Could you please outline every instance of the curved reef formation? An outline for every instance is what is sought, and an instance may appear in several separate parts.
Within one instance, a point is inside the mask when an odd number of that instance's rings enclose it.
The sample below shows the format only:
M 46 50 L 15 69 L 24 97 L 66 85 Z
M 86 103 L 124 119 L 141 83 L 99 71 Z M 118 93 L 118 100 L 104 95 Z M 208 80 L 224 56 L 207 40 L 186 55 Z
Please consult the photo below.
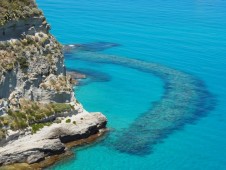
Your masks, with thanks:
M 104 129 L 107 121 L 105 116 L 100 113 L 88 113 L 76 99 L 74 95 L 73 86 L 75 82 L 66 72 L 64 64 L 64 56 L 62 51 L 62 47 L 54 37 L 49 32 L 50 27 L 47 22 L 42 12 L 38 9 L 34 0 L 18 0 L 20 1 L 1 0 L 0 3 L 0 166 L 9 164 L 25 162 L 26 163 L 34 163 L 45 159 L 46 157 L 63 153 L 67 150 L 65 143 L 89 137 L 91 135 L 96 135 Z
M 147 72 L 155 75 L 161 78 L 164 82 L 165 91 L 160 101 L 153 104 L 149 111 L 140 115 L 128 128 L 118 132 L 113 132 L 114 134 L 107 138 L 105 144 L 114 148 L 122 152 L 143 156 L 150 153 L 154 145 L 166 137 L 175 130 L 181 128 L 187 123 L 191 123 L 198 118 L 204 116 L 208 112 L 213 109 L 216 103 L 214 96 L 209 93 L 203 82 L 196 77 L 190 74 L 174 69 L 165 66 L 160 64 L 142 61 L 136 59 L 119 57 L 117 56 L 101 54 L 102 53 L 86 52 L 78 51 L 72 56 L 77 60 L 83 60 L 91 62 L 99 62 L 107 64 L 114 64 L 136 69 L 143 72 Z

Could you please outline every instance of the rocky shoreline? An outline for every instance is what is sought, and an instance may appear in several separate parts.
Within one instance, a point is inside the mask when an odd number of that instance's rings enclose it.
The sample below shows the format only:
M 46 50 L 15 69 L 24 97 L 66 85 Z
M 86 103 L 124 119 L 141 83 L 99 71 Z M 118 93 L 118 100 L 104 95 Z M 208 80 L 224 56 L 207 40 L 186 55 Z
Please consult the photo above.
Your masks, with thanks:
M 78 143 L 78 141 L 87 139 L 91 136 L 100 134 L 105 131 L 106 127 L 107 120 L 105 116 L 99 112 L 95 113 L 90 113 L 85 110 L 84 109 L 81 113 L 64 118 L 61 123 L 54 123 L 50 126 L 46 126 L 35 134 L 31 135 L 24 136 L 14 141 L 10 141 L 9 143 L 4 146 L 0 148 L 0 165 L 5 165 L 17 163 L 24 163 L 33 164 L 39 162 L 44 161 L 46 157 L 53 156 L 65 153 L 70 147 L 66 146 L 66 143 L 73 142 Z M 70 119 L 70 122 L 66 121 Z
M 101 140 L 101 136 L 102 138 L 108 131 L 108 129 L 104 128 L 97 133 L 98 134 L 91 135 L 87 138 L 82 139 L 70 142 L 65 144 L 66 147 L 65 152 L 61 153 L 62 154 L 53 155 L 46 157 L 45 158 L 45 159 L 39 162 L 31 164 L 25 163 L 16 163 L 0 167 L 0 170 L 39 170 L 53 165 L 59 161 L 67 159 L 74 156 L 70 149 L 74 147 L 81 147 L 85 145 L 91 145 L 100 140 Z
M 35 0 L 12 1 L 2 0 L 0 2 L 0 100 L 0 169 L 9 168 L 20 169 L 21 165 L 33 169 L 30 165 L 35 165 L 35 168 L 42 168 L 41 164 L 50 165 L 48 162 L 54 162 L 52 158 L 60 159 L 62 155 L 67 154 L 70 147 L 93 140 L 102 134 L 106 130 L 107 118 L 101 113 L 90 113 L 85 110 L 75 97 L 73 86 L 77 83 L 75 79 L 85 78 L 85 75 L 78 73 L 67 73 L 64 61 L 63 47 L 49 32 L 50 26 L 42 12 L 37 6 Z M 66 144 L 72 142 L 73 144 Z

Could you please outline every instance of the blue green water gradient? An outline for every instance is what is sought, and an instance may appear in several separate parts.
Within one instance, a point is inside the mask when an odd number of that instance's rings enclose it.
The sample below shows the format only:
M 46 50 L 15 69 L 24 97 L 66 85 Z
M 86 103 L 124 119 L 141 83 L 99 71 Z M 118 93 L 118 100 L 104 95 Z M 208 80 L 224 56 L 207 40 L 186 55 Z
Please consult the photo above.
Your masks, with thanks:
M 94 169 L 107 170 L 129 169 L 133 170 L 140 169 L 172 170 L 177 169 L 195 169 L 199 170 L 226 169 L 226 130 L 226 97 L 226 63 L 226 2 L 222 0 L 192 1 L 180 1 L 130 0 L 109 0 L 105 1 L 83 0 L 49 0 L 45 1 L 37 0 L 38 4 L 43 10 L 52 27 L 52 32 L 62 44 L 108 41 L 122 45 L 99 53 L 106 55 L 113 55 L 159 63 L 192 75 L 205 82 L 208 90 L 216 96 L 217 102 L 215 109 L 192 124 L 188 124 L 179 130 L 175 131 L 162 141 L 154 146 L 152 153 L 142 157 L 131 154 L 123 153 L 104 145 L 105 140 L 93 146 L 74 149 L 75 157 L 61 162 L 49 169 L 69 169 L 90 170 Z M 142 114 L 149 110 L 152 102 L 159 101 L 164 93 L 164 83 L 159 77 L 133 69 L 112 64 L 108 65 L 66 58 L 66 64 L 67 68 L 94 70 L 107 74 L 109 78 L 105 81 L 94 81 L 85 86 L 77 87 L 76 96 L 88 111 L 101 111 L 109 118 L 108 127 L 114 131 L 126 129 Z

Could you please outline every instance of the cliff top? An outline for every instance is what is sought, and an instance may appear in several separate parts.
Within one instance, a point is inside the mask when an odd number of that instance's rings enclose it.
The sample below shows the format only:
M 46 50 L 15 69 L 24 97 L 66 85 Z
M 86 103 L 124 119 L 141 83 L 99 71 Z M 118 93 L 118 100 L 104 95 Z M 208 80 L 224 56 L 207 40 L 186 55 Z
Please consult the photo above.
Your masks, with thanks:
M 36 5 L 34 0 L 0 0 L 0 26 L 2 26 L 11 20 L 16 20 L 26 18 L 33 16 L 38 16 L 42 15 L 42 11 L 38 9 Z

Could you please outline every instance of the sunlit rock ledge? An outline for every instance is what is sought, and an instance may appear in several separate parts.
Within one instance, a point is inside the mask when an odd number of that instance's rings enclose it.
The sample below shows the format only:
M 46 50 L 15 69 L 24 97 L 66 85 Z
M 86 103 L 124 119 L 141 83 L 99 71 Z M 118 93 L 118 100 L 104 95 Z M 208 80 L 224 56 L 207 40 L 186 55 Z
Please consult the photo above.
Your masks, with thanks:
M 0 148 L 0 165 L 5 165 L 15 163 L 20 163 L 25 162 L 30 164 L 38 162 L 44 160 L 48 156 L 64 153 L 68 149 L 65 147 L 65 143 L 81 139 L 84 139 L 90 136 L 98 133 L 102 130 L 105 129 L 107 121 L 106 117 L 102 114 L 98 112 L 94 113 L 90 113 L 85 110 L 81 108 L 81 113 L 73 115 L 66 117 L 62 117 L 61 123 L 54 123 L 50 126 L 46 126 L 35 134 L 29 134 L 22 137 L 16 140 L 13 140 L 4 146 Z

